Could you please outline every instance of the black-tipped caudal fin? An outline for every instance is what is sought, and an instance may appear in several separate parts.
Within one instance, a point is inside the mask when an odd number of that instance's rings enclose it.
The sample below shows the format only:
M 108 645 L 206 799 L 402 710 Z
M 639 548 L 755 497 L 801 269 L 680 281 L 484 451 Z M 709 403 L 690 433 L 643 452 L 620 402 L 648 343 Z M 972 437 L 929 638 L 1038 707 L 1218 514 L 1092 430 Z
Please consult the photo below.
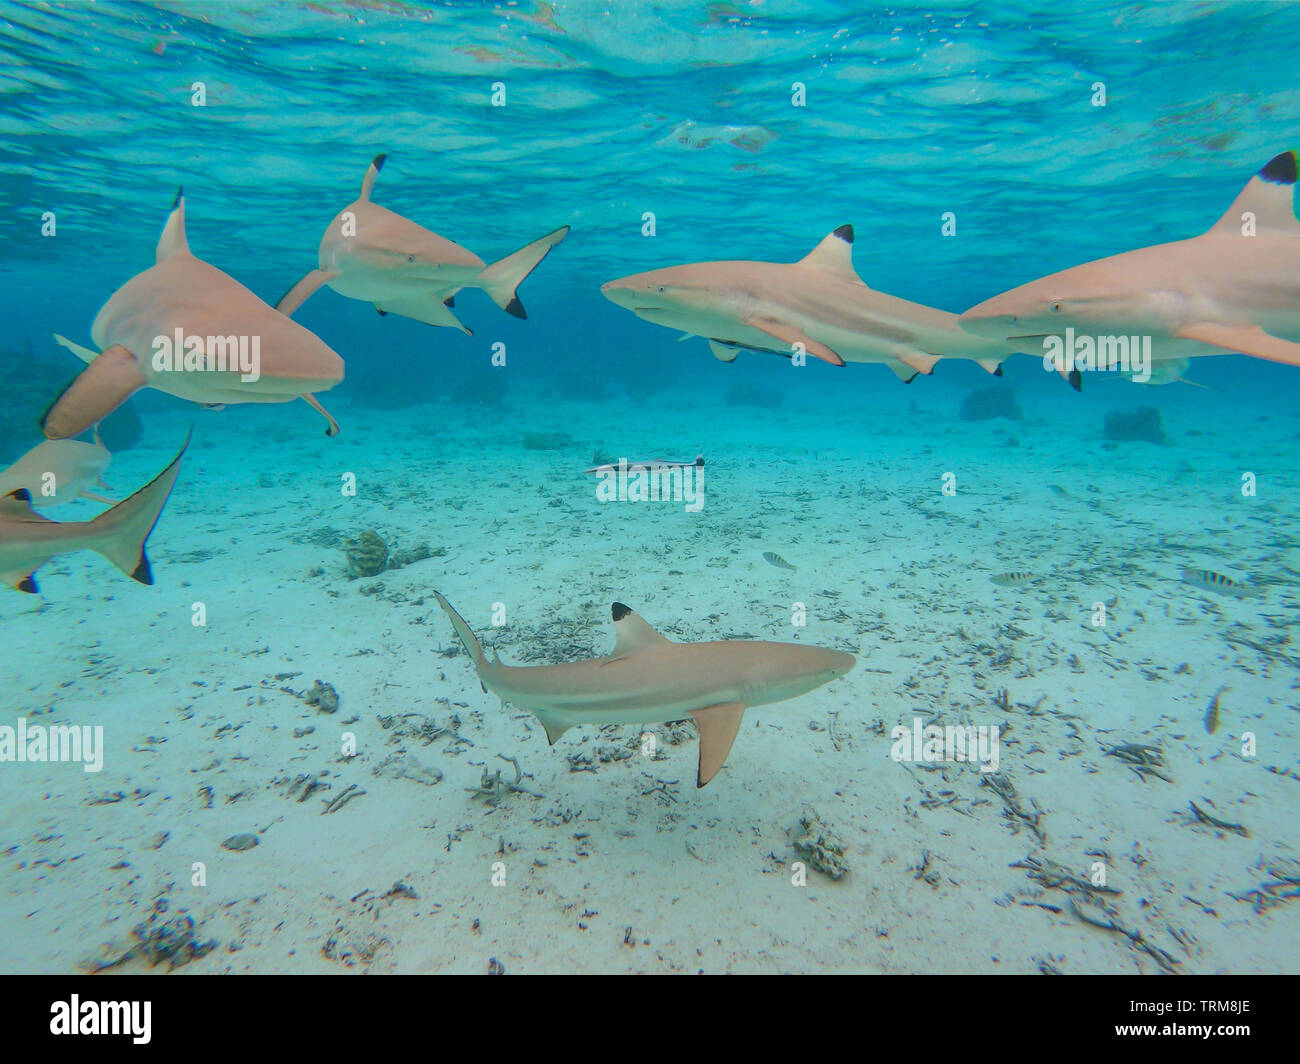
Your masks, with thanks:
M 499 307 L 518 318 L 527 318 L 525 310 L 517 295 L 517 288 L 536 267 L 555 245 L 561 242 L 570 230 L 567 224 L 483 269 L 475 284 L 486 292 Z
M 137 582 L 148 585 L 154 582 L 145 548 L 146 543 L 161 514 L 177 478 L 182 458 L 190 442 L 188 435 L 185 443 L 170 464 L 151 481 L 132 495 L 97 517 L 89 524 L 95 538 L 86 545 L 97 551 Z

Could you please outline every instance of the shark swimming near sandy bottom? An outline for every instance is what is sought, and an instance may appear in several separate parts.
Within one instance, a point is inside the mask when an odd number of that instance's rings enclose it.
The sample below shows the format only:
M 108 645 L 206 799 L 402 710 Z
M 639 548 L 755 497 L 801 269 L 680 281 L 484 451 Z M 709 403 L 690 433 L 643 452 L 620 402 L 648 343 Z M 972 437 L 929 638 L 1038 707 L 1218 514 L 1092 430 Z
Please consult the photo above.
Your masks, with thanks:
M 489 662 L 474 632 L 441 594 L 435 592 L 476 672 L 483 689 L 538 717 L 552 746 L 568 729 L 578 724 L 657 723 L 692 717 L 700 734 L 697 787 L 705 786 L 725 763 L 747 707 L 774 703 L 802 695 L 851 671 L 856 659 L 848 653 L 813 646 L 757 641 L 679 643 L 666 639 L 626 605 L 614 602 L 611 612 L 617 640 L 610 655 L 568 664 L 517 667 L 506 665 L 495 654 Z
M 1300 225 L 1293 206 L 1298 154 L 1290 150 L 1274 157 L 1248 183 L 1216 224 L 1200 236 L 1125 252 L 1076 266 L 1024 284 L 976 305 L 959 317 L 962 327 L 973 334 L 1020 345 L 1035 341 L 1039 346 L 1071 329 L 1079 336 L 1105 337 L 1108 345 L 1123 337 L 1151 338 L 1152 383 L 1180 380 L 1187 358 L 1235 352 L 1300 367 Z M 1078 369 L 1056 366 L 1077 390 L 1082 380 Z
M 973 337 L 958 326 L 957 315 L 875 291 L 859 279 L 852 262 L 853 228 L 843 224 L 826 237 L 799 262 L 721 261 L 680 265 L 627 276 L 604 284 L 600 290 L 608 299 L 652 323 L 684 331 L 683 339 L 706 337 L 715 356 L 725 362 L 735 361 L 740 347 L 792 356 L 797 343 L 808 354 L 838 367 L 850 362 L 882 362 L 904 381 L 931 372 L 940 358 L 971 359 L 989 372 L 1000 376 L 1000 364 L 1014 349 L 1004 342 Z
M 189 442 L 188 438 L 176 456 L 154 479 L 123 501 L 89 521 L 56 523 L 34 512 L 29 491 L 21 487 L 0 498 L 0 580 L 18 590 L 32 594 L 39 592 L 33 573 L 52 557 L 82 550 L 95 550 L 140 584 L 153 584 L 152 571 L 144 547 L 160 516 L 179 473 L 181 461 Z
M 0 473 L 0 496 L 8 495 L 20 488 L 27 489 L 33 508 L 44 508 L 70 503 L 82 498 L 111 505 L 116 502 L 90 490 L 97 486 L 104 487 L 101 477 L 110 463 L 112 455 L 103 445 L 96 433 L 94 442 L 66 439 L 42 441 Z
M 104 418 L 140 388 L 150 387 L 207 406 L 255 402 L 280 403 L 302 398 L 326 418 L 330 436 L 338 434 L 338 423 L 323 409 L 312 393 L 330 389 L 344 378 L 343 359 L 310 331 L 278 312 L 229 275 L 191 254 L 185 234 L 185 197 L 179 192 L 156 248 L 155 264 L 126 282 L 99 311 L 91 329 L 97 352 L 56 336 L 60 343 L 89 364 L 48 409 L 41 424 L 47 439 L 73 438 Z M 247 372 L 256 351 L 256 374 Z
M 341 210 L 326 228 L 318 250 L 318 268 L 309 272 L 288 291 L 276 308 L 290 315 L 323 284 L 347 297 L 372 303 L 381 315 L 393 313 L 435 326 L 451 327 L 473 335 L 453 314 L 454 296 L 463 287 L 481 288 L 505 311 L 520 319 L 527 316 L 516 289 L 570 229 L 565 225 L 489 265 L 472 252 L 371 201 L 372 187 L 387 158 L 382 153 L 372 161 L 363 180 L 359 198 Z

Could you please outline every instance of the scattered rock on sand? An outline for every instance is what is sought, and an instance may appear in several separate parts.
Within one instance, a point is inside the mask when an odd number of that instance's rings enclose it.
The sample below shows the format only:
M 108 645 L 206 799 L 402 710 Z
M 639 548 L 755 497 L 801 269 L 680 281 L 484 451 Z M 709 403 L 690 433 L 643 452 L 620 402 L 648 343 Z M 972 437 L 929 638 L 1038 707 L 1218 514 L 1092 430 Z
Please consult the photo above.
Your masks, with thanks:
M 838 837 L 811 807 L 805 807 L 801 814 L 794 847 L 797 853 L 806 860 L 811 867 L 835 880 L 841 879 L 848 871 L 843 844 Z
M 311 688 L 301 696 L 307 705 L 314 706 L 322 712 L 330 714 L 336 713 L 340 704 L 340 699 L 335 689 L 329 684 L 317 679 Z

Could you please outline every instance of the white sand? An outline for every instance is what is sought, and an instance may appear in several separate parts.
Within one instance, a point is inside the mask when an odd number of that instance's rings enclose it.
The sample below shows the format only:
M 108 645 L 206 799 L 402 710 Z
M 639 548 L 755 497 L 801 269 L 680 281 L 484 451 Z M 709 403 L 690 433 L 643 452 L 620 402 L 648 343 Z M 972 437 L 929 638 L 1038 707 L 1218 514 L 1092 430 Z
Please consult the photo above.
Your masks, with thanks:
M 58 559 L 37 573 L 44 595 L 0 597 L 7 670 L 1 722 L 103 724 L 109 750 L 98 775 L 74 765 L 0 765 L 0 971 L 64 972 L 145 920 L 160 893 L 218 947 L 180 972 L 485 971 L 493 957 L 508 971 L 730 971 L 1035 972 L 1044 961 L 1065 972 L 1157 972 L 1157 961 L 1129 938 L 1082 923 L 1064 889 L 1048 889 L 1011 864 L 1034 854 L 1085 878 L 1103 860 L 1116 920 L 1192 973 L 1296 970 L 1300 900 L 1261 914 L 1234 897 L 1267 881 L 1260 859 L 1296 858 L 1300 701 L 1296 666 L 1223 638 L 1269 643 L 1296 622 L 1300 542 L 1276 477 L 1248 501 L 1236 490 L 1243 464 L 1295 437 L 1295 418 L 1254 419 L 1189 438 L 1218 401 L 1196 395 L 1165 408 L 1174 453 L 1136 444 L 1101 450 L 1097 406 L 1024 403 L 1036 424 L 954 422 L 948 398 L 917 389 L 886 392 L 872 410 L 730 409 L 711 395 L 636 405 L 510 399 L 500 412 L 436 404 L 386 414 L 333 401 L 344 435 L 330 442 L 305 406 L 198 413 L 195 441 L 150 549 L 158 585 L 140 588 L 88 553 Z M 535 719 L 482 693 L 444 617 L 428 593 L 438 588 L 509 661 L 555 661 L 548 647 L 608 651 L 610 602 L 625 601 L 670 637 L 795 639 L 857 652 L 854 673 L 801 699 L 750 711 L 725 768 L 707 788 L 695 789 L 695 739 L 661 745 L 661 758 L 599 762 L 597 750 L 636 741 L 637 728 L 574 728 L 551 749 Z M 888 730 L 918 714 L 945 723 L 1005 724 L 1000 761 L 1026 809 L 1041 808 L 1045 844 L 1003 816 L 1003 802 L 971 766 L 923 767 L 892 762 Z M 708 457 L 703 512 L 668 503 L 601 505 L 581 471 L 597 448 L 611 456 Z M 319 529 L 374 530 L 401 549 L 423 540 L 447 553 L 373 579 L 346 580 L 342 552 L 310 541 Z M 844 840 L 850 875 L 791 885 L 792 833 L 803 805 L 812 805 Z M 161 468 L 192 414 L 151 416 L 150 444 L 118 458 L 107 479 L 122 493 Z M 1211 596 L 1177 581 L 1184 563 L 1271 581 L 1258 601 Z M 511 793 L 494 809 L 470 794 L 484 767 L 513 772 L 498 754 L 517 758 L 536 797 Z M 473 746 L 394 738 L 375 718 L 411 712 L 458 729 Z M 1142 778 L 1106 750 L 1125 741 L 1159 745 L 1170 782 Z M 400 749 L 446 777 L 434 786 L 372 772 Z M 293 697 L 318 678 L 338 688 L 342 709 L 331 717 Z M 568 431 L 579 443 L 567 451 L 520 451 L 525 431 Z M 1249 838 L 1189 824 L 1189 802 L 1250 830 Z M 299 774 L 324 774 L 331 787 L 299 802 L 284 793 Z M 1222 724 L 1212 737 L 1201 724 L 1210 697 L 1224 683 Z M 997 588 L 989 577 L 1013 569 L 1042 574 L 1036 585 Z M 220 841 L 243 831 L 260 834 L 256 849 L 228 853 Z M 321 810 L 351 783 L 367 792 L 328 816 Z M 1088 625 L 1093 602 L 1115 599 L 1106 629 Z M 342 472 L 358 475 L 358 498 L 340 496 Z M 810 608 L 805 630 L 789 624 L 794 601 Z M 780 552 L 798 571 L 769 567 L 762 551 Z M 1258 756 L 1240 756 L 1244 730 L 1258 736 Z M 957 497 L 939 494 L 944 471 L 957 473 Z M 508 626 L 489 627 L 496 601 L 507 604 Z M 207 627 L 190 625 L 193 602 L 206 604 Z M 357 756 L 340 756 L 344 732 L 356 734 Z M 574 755 L 587 755 L 597 771 L 569 771 Z M 191 886 L 193 862 L 206 865 L 206 887 Z M 1131 406 L 1152 394 L 1119 384 Z M 150 971 L 138 957 L 115 970 Z

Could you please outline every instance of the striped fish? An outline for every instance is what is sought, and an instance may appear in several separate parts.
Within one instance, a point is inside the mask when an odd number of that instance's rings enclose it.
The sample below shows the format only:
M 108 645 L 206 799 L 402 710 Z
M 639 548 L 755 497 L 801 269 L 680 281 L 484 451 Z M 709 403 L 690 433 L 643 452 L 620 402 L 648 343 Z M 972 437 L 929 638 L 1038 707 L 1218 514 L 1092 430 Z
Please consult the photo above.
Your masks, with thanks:
M 1014 571 L 995 575 L 990 578 L 991 582 L 999 586 L 1010 587 L 1026 585 L 1039 579 L 1037 574 L 1021 571 Z
M 1211 570 L 1196 570 L 1184 567 L 1181 571 L 1181 581 L 1199 588 L 1220 594 L 1240 598 L 1248 597 L 1256 592 L 1254 588 Z
M 768 551 L 762 553 L 762 557 L 770 564 L 778 568 L 795 571 L 796 567 L 787 562 L 784 558 L 774 552 Z

